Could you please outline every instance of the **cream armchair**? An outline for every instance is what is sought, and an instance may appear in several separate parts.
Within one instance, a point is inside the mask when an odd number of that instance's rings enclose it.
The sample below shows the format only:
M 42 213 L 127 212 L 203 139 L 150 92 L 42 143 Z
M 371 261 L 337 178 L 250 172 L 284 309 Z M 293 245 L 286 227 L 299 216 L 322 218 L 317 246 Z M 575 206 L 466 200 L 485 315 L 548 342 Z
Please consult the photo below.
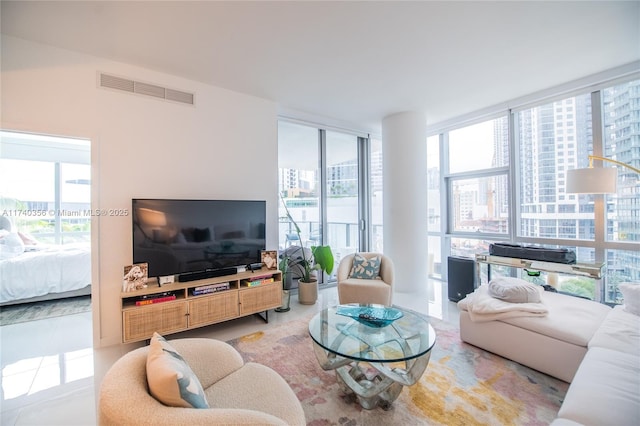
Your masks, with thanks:
M 119 425 L 297 425 L 304 426 L 306 422 L 302 406 L 292 389 L 278 373 L 263 365 L 250 362 L 246 363 L 235 349 L 224 342 L 202 338 L 187 338 L 168 341 L 181 354 L 199 380 L 204 390 L 206 399 L 212 408 L 202 409 L 171 407 L 162 404 L 151 395 L 147 384 L 146 369 L 148 346 L 131 351 L 115 362 L 105 376 L 100 389 L 98 418 L 100 426 Z
M 339 301 L 340 304 L 354 303 L 371 304 L 379 304 L 391 307 L 392 301 L 394 274 L 394 266 L 392 260 L 387 256 L 380 253 L 368 252 L 359 252 L 360 255 L 367 259 L 371 258 L 377 255 L 381 257 L 379 279 L 350 278 L 350 274 L 352 267 L 355 254 L 348 255 L 341 259 L 337 272 L 337 285 Z

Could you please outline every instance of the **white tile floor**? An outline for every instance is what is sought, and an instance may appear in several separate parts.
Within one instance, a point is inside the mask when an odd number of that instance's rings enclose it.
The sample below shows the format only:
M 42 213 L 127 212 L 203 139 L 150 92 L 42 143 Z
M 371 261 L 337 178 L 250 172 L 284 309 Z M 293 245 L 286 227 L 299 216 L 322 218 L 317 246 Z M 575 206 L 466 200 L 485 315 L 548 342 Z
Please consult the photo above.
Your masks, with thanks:
M 23 425 L 51 426 L 58 425 L 96 425 L 96 398 L 102 377 L 116 359 L 143 343 L 92 349 L 92 334 L 91 313 L 86 313 L 0 327 L 2 378 L 1 376 L 0 425 Z M 318 303 L 308 306 L 299 304 L 295 293 L 291 299 L 291 311 L 284 313 L 269 312 L 269 324 L 254 316 L 244 318 L 173 335 L 170 338 L 193 337 L 206 337 L 227 340 L 281 324 L 338 303 L 336 287 L 320 289 Z M 459 316 L 456 304 L 446 299 L 446 284 L 431 280 L 424 294 L 394 294 L 394 304 L 457 324 Z

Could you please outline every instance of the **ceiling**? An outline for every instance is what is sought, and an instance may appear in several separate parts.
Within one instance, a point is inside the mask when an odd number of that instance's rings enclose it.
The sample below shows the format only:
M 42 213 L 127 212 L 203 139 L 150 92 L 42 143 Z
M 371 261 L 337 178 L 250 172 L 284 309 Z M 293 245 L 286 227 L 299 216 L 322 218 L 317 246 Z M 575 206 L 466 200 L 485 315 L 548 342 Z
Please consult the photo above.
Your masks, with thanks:
M 640 1 L 610 2 L 557 1 L 553 2 L 493 2 L 475 1 L 371 2 L 316 2 L 124 1 L 38 2 L 1 0 L 1 33 L 164 72 L 276 101 L 283 111 L 294 111 L 308 116 L 332 118 L 360 129 L 376 131 L 385 116 L 402 111 L 424 111 L 429 125 L 622 65 L 640 60 Z

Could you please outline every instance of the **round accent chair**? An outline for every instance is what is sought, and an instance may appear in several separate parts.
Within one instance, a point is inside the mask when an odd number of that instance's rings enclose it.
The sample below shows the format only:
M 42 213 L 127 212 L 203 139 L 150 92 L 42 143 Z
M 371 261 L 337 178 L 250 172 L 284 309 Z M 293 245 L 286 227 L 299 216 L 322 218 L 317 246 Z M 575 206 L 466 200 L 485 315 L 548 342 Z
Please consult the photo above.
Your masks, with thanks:
M 151 395 L 147 381 L 146 365 L 149 345 L 132 351 L 115 362 L 106 374 L 101 384 L 98 411 L 99 425 L 216 425 L 220 424 L 249 425 L 306 425 L 305 416 L 301 404 L 293 391 L 279 374 L 266 366 L 251 362 L 245 363 L 240 355 L 233 347 L 222 341 L 202 338 L 169 340 L 170 345 L 182 356 L 200 382 L 209 408 L 187 408 L 166 406 Z
M 340 304 L 356 303 L 365 304 L 378 304 L 388 306 L 392 305 L 394 274 L 394 265 L 392 260 L 387 256 L 380 253 L 370 252 L 361 252 L 347 255 L 341 259 L 336 275 L 338 295 Z M 377 274 L 369 275 L 365 274 L 359 274 L 354 270 L 353 265 L 357 255 L 362 259 L 369 261 L 377 256 L 379 260 L 379 270 Z

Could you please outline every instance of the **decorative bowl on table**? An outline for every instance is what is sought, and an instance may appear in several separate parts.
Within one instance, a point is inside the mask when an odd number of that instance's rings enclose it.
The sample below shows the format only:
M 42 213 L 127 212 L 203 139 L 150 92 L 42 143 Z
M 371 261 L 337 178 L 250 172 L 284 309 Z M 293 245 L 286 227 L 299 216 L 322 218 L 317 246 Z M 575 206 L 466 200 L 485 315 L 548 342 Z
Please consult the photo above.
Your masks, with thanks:
M 389 325 L 403 316 L 403 312 L 393 307 L 377 306 L 361 306 L 339 305 L 336 310 L 337 314 L 352 318 L 361 323 L 371 327 L 381 328 Z

